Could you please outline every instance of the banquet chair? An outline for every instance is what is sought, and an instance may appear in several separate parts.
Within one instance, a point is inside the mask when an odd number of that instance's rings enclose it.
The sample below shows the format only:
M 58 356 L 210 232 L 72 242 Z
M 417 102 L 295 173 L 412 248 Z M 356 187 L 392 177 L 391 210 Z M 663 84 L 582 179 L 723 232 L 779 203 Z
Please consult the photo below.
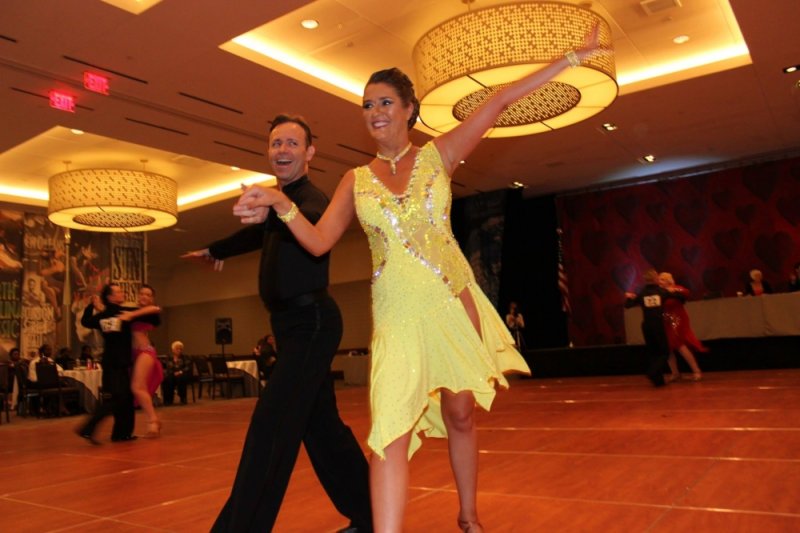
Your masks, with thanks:
M 198 385 L 198 398 L 202 399 L 204 383 L 208 385 L 208 389 L 212 394 L 212 400 L 214 390 L 213 379 L 208 360 L 205 356 L 197 356 L 192 358 L 193 362 L 193 376 L 194 378 L 191 383 L 193 399 L 194 401 L 194 390 L 195 380 Z
M 236 369 L 229 369 L 225 357 L 222 355 L 214 354 L 209 357 L 213 381 L 212 386 L 212 400 L 215 396 L 216 386 L 220 386 L 221 395 L 223 384 L 227 391 L 227 397 L 232 399 L 232 386 L 237 384 L 241 386 L 243 396 L 245 395 L 244 388 L 244 381 L 245 377 L 243 371 Z
M 7 422 L 10 423 L 10 409 L 9 405 L 11 393 L 9 365 L 5 363 L 0 363 L 0 402 L 0 406 L 5 412 Z M 0 410 L 0 424 L 2 424 L 2 413 Z
M 32 400 L 36 400 L 38 407 L 39 396 L 39 392 L 37 387 L 31 385 L 28 379 L 28 362 L 17 364 L 16 371 L 17 385 L 18 389 L 17 404 L 17 415 L 27 417 L 31 412 L 31 408 Z
M 58 375 L 58 371 L 56 365 L 50 363 L 38 362 L 36 368 L 38 383 L 38 391 L 41 400 L 50 397 L 54 397 L 57 399 L 56 416 L 60 417 L 65 407 L 65 398 L 74 399 L 76 404 L 78 403 L 78 387 L 67 385 L 62 383 Z M 45 401 L 40 401 L 40 413 Z

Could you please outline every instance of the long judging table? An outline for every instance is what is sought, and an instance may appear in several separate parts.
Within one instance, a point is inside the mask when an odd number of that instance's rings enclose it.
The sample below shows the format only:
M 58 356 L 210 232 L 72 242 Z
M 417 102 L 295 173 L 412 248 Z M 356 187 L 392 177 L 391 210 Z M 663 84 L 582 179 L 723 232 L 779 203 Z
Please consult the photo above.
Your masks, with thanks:
M 700 340 L 710 340 L 714 339 L 781 336 L 800 336 L 800 292 L 792 293 L 769 294 L 760 296 L 749 296 L 687 302 L 685 306 L 691 321 L 692 328 Z M 624 319 L 627 344 L 645 344 L 641 330 L 642 312 L 639 307 L 625 309 Z

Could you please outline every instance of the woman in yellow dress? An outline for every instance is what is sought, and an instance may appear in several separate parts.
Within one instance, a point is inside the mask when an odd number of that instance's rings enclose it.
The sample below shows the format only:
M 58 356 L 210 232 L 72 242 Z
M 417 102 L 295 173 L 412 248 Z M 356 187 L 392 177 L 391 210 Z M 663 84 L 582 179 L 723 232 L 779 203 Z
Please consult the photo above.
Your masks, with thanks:
M 449 216 L 451 202 L 450 175 L 468 155 L 507 106 L 535 90 L 571 64 L 575 65 L 597 49 L 597 29 L 587 39 L 587 47 L 571 53 L 495 94 L 460 125 L 421 147 L 412 146 L 408 133 L 417 120 L 419 105 L 408 77 L 396 68 L 374 73 L 366 85 L 363 100 L 363 119 L 378 148 L 378 156 L 365 166 L 348 171 L 342 179 L 325 214 L 315 226 L 308 222 L 287 197 L 277 190 L 253 185 L 242 194 L 233 211 L 245 223 L 262 223 L 271 207 L 304 247 L 317 256 L 331 250 L 356 214 L 369 240 L 373 264 L 372 287 L 373 336 L 371 342 L 370 401 L 372 420 L 368 443 L 373 452 L 370 462 L 370 478 L 375 532 L 401 532 L 408 484 L 408 461 L 421 444 L 419 433 L 434 437 L 447 437 L 451 462 L 459 497 L 458 527 L 471 533 L 483 532 L 477 513 L 477 441 L 474 417 L 475 403 L 488 411 L 495 394 L 495 386 L 509 387 L 503 372 L 530 372 L 504 323 L 476 283 L 475 278 L 452 233 Z

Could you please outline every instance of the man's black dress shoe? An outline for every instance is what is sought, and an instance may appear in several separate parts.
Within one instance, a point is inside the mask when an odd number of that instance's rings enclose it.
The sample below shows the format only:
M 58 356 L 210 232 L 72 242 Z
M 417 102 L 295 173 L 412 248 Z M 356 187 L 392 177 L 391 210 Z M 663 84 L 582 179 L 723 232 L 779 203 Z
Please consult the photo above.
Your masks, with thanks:
M 88 441 L 92 444 L 95 445 L 100 445 L 101 443 L 97 440 L 94 438 L 92 434 L 83 432 L 79 430 L 75 432 L 79 437 Z
M 134 435 L 127 435 L 129 436 L 119 437 L 112 437 L 112 442 L 117 442 L 132 441 L 138 439 L 138 436 Z

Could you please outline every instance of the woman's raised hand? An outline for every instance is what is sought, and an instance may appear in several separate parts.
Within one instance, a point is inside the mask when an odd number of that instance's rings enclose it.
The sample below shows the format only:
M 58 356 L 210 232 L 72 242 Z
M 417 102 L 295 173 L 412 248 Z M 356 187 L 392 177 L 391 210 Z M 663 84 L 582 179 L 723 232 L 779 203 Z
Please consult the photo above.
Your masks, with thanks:
M 585 35 L 583 47 L 575 52 L 583 62 L 586 58 L 595 54 L 606 53 L 611 53 L 611 51 L 600 46 L 600 23 L 594 25 L 590 32 Z

